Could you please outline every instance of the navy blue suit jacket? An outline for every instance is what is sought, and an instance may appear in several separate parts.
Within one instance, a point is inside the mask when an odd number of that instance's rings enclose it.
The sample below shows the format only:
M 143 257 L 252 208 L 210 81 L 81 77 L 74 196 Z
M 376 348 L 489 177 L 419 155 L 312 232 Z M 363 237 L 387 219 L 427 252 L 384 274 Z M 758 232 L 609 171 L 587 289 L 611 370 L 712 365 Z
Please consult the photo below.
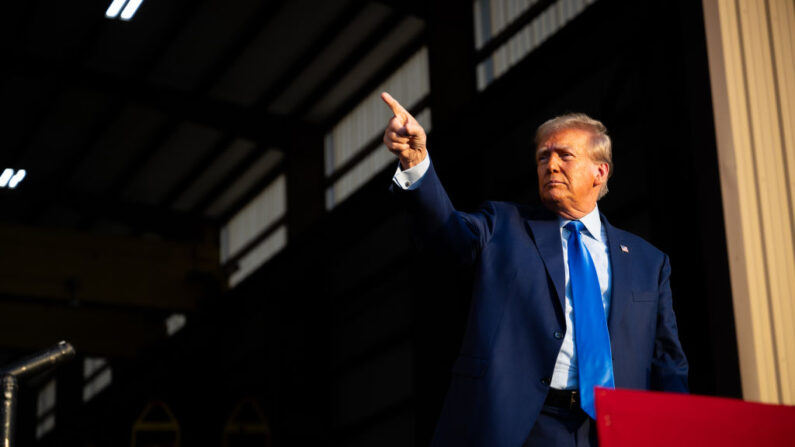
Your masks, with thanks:
M 393 186 L 393 191 L 405 201 L 412 222 L 411 231 L 419 234 L 427 242 L 441 246 L 475 268 L 472 304 L 459 356 L 452 368 L 452 379 L 434 436 L 433 445 L 448 446 L 472 445 L 518 447 L 526 439 L 541 410 L 562 342 L 553 334 L 565 330 L 564 305 L 565 296 L 564 267 L 560 232 L 556 216 L 549 211 L 500 202 L 487 202 L 478 212 L 467 214 L 455 210 L 431 165 L 417 189 L 404 191 Z M 612 275 L 612 304 L 608 321 L 613 357 L 615 385 L 620 388 L 649 389 L 686 392 L 688 366 L 678 338 L 669 282 L 670 266 L 666 255 L 641 238 L 614 227 L 602 216 L 608 240 Z

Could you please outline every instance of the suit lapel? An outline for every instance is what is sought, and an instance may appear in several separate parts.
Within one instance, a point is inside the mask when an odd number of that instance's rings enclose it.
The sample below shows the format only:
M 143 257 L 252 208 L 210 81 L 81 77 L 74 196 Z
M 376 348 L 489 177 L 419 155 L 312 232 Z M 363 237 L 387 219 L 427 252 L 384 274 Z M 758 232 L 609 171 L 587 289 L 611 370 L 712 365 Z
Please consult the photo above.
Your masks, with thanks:
M 560 229 L 557 218 L 553 215 L 538 219 L 527 219 L 526 221 L 531 235 L 539 252 L 548 274 L 554 285 L 557 294 L 561 312 L 565 309 L 565 286 L 564 288 L 565 275 L 560 234 Z
M 610 315 L 608 319 L 608 327 L 611 335 L 616 332 L 614 330 L 620 323 L 623 315 L 631 301 L 631 282 L 632 248 L 626 241 L 622 240 L 620 232 L 614 227 L 602 216 L 602 221 L 605 226 L 608 241 L 612 274 L 611 283 L 612 296 L 611 297 L 611 308 Z

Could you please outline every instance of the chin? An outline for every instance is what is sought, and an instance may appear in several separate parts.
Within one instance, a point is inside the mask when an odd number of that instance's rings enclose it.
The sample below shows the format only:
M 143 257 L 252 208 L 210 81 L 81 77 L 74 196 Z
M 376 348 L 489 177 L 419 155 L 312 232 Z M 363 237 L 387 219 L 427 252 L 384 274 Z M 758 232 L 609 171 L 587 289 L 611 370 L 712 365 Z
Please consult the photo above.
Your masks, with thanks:
M 545 194 L 541 195 L 542 202 L 552 204 L 557 204 L 562 203 L 565 199 L 565 194 L 558 194 L 550 191 Z
M 561 205 L 561 199 L 548 196 L 542 196 L 541 199 L 542 204 L 547 208 L 553 211 L 560 209 Z

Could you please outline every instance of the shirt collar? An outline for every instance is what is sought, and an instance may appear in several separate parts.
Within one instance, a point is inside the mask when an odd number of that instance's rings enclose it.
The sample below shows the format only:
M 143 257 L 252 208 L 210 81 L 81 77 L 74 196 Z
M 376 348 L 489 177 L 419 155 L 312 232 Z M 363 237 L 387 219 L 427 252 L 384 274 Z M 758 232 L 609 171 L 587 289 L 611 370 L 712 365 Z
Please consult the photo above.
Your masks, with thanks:
M 587 230 L 591 237 L 601 242 L 604 242 L 602 238 L 602 227 L 599 210 L 597 204 L 591 212 L 579 219 Z M 561 228 L 572 221 L 558 216 L 558 221 Z

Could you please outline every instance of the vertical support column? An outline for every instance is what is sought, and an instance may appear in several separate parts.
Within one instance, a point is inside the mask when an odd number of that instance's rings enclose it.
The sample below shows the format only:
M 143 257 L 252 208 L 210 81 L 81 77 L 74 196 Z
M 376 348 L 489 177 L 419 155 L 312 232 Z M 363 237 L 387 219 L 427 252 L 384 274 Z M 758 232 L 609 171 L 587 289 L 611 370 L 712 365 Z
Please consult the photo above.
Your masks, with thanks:
M 790 0 L 703 0 L 721 181 L 743 393 L 746 399 L 765 402 L 795 404 L 795 303 L 795 138 L 795 24 L 795 6 Z
M 429 64 L 431 95 L 431 105 L 434 122 L 448 122 L 460 112 L 461 108 L 469 105 L 476 95 L 476 76 L 474 60 L 474 35 L 473 10 L 470 2 L 463 2 L 438 0 L 431 2 L 428 6 L 427 28 L 428 32 Z
M 306 134 L 294 134 L 294 144 L 287 151 L 286 173 L 287 185 L 287 210 L 288 240 L 293 238 L 308 228 L 313 223 L 318 221 L 325 211 L 324 203 L 324 184 L 325 176 L 323 168 L 323 135 L 318 132 L 314 132 Z
M 465 179 L 463 173 L 471 174 L 472 155 L 479 149 L 467 135 L 471 136 L 473 122 L 468 119 L 477 94 L 474 55 L 474 38 L 473 5 L 471 1 L 435 0 L 427 3 L 426 16 L 430 86 L 430 104 L 433 127 L 429 140 L 429 150 L 433 161 L 448 191 L 459 198 L 466 197 L 464 189 L 477 188 L 470 175 Z M 413 297 L 415 310 L 414 329 L 415 381 L 416 445 L 428 445 L 432 438 L 450 379 L 449 370 L 458 352 L 468 309 L 469 283 L 460 280 L 460 271 L 429 251 L 424 253 L 411 268 L 420 271 L 434 271 L 433 280 L 429 277 L 411 284 L 412 291 L 405 293 Z M 463 200 L 457 200 L 456 206 L 465 207 Z
M 470 107 L 477 93 L 476 86 L 473 10 L 471 2 L 436 0 L 428 4 L 427 30 L 430 85 L 430 103 L 433 125 L 432 148 L 434 160 L 444 159 L 444 163 L 436 164 L 454 170 L 458 167 L 455 163 L 468 159 L 462 151 L 466 151 L 456 133 L 462 127 L 460 123 L 466 110 Z M 448 178 L 447 187 L 452 187 Z M 448 158 L 447 153 L 452 153 Z

